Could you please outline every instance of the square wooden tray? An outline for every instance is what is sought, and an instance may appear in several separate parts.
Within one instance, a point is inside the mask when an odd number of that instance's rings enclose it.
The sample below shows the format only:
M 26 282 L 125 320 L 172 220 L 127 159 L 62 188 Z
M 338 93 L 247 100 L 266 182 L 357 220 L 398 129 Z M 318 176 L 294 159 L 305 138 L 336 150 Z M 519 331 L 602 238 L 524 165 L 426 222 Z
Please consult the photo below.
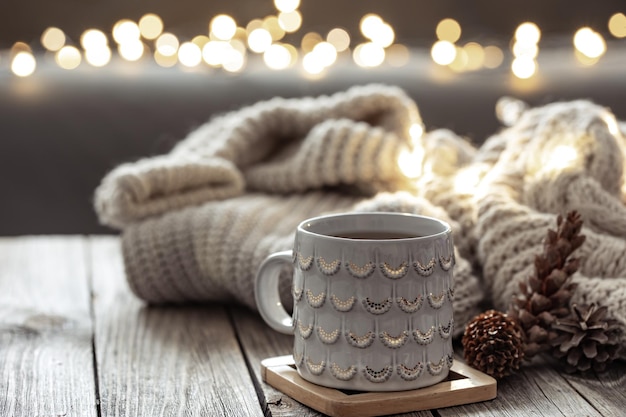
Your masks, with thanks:
M 386 392 L 347 392 L 332 388 L 323 387 L 304 380 L 297 373 L 292 355 L 264 359 L 261 364 L 261 372 L 263 380 L 270 385 L 296 400 L 318 411 L 333 417 L 350 417 L 354 416 L 369 417 L 440 408 L 490 400 L 497 396 L 497 385 L 495 379 L 460 362 L 455 360 L 447 379 L 435 385 L 410 391 Z

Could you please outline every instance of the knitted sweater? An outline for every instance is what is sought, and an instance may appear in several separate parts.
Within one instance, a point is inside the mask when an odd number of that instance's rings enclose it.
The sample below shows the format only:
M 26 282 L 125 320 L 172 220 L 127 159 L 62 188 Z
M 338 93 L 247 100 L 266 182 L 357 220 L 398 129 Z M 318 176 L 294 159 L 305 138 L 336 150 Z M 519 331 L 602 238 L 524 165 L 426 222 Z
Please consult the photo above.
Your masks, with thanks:
M 253 283 L 255 271 L 268 253 L 291 248 L 296 225 L 305 218 L 326 213 L 360 210 L 409 212 L 442 218 L 452 225 L 457 253 L 455 271 L 455 335 L 461 334 L 465 323 L 478 311 L 483 300 L 505 311 L 520 282 L 532 272 L 534 255 L 541 252 L 542 239 L 548 228 L 554 228 L 556 215 L 576 208 L 583 216 L 587 241 L 576 255 L 584 257 L 573 301 L 605 304 L 624 330 L 621 346 L 626 346 L 626 263 L 621 256 L 626 249 L 626 210 L 622 190 L 625 141 L 610 111 L 586 101 L 553 104 L 534 109 L 509 98 L 498 103 L 499 116 L 508 126 L 476 148 L 449 130 L 437 130 L 420 136 L 423 126 L 415 103 L 396 87 L 369 85 L 328 96 L 298 99 L 273 99 L 215 118 L 183 139 L 169 154 L 122 165 L 107 175 L 96 192 L 96 209 L 103 223 L 121 228 L 126 273 L 132 291 L 149 302 L 236 301 L 254 309 Z M 285 270 L 280 281 L 285 303 L 289 305 L 290 270 Z M 408 178 L 397 161 L 408 156 L 415 178 Z

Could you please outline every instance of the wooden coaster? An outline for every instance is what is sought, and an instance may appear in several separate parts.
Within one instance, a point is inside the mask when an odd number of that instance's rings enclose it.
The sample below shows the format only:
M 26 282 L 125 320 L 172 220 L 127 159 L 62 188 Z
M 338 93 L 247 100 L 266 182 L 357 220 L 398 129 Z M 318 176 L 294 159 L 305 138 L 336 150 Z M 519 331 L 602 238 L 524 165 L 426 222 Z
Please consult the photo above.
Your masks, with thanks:
M 489 400 L 497 396 L 497 385 L 495 379 L 458 361 L 454 362 L 447 379 L 435 385 L 410 391 L 386 392 L 349 392 L 320 386 L 307 381 L 300 377 L 296 370 L 292 355 L 264 359 L 261 364 L 262 377 L 265 382 L 296 400 L 318 411 L 333 417 L 349 417 L 353 416 L 368 417 L 447 407 Z

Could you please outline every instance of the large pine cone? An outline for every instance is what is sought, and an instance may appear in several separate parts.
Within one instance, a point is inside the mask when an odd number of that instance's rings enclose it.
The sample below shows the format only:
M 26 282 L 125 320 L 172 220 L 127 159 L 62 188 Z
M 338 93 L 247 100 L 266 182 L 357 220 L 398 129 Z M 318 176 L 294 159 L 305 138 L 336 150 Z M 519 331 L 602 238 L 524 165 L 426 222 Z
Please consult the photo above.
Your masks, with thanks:
M 495 310 L 489 310 L 473 318 L 466 327 L 462 340 L 465 360 L 470 365 L 496 378 L 501 378 L 511 374 L 519 369 L 524 356 L 523 345 L 523 333 L 518 323 L 506 314 Z
M 607 309 L 604 305 L 598 309 L 594 304 L 578 306 L 574 304 L 572 308 L 573 314 L 567 318 L 559 319 L 552 325 L 552 329 L 556 332 L 556 336 L 549 342 L 554 348 L 553 355 L 561 359 L 567 372 L 586 371 L 592 369 L 596 371 L 604 371 L 608 365 L 617 358 L 619 349 L 617 320 L 611 319 L 606 319 Z
M 571 281 L 571 275 L 579 268 L 579 259 L 569 257 L 572 253 L 582 245 L 585 239 L 580 233 L 583 223 L 579 214 L 575 211 L 568 213 L 566 219 L 559 215 L 557 219 L 557 231 L 549 230 L 544 241 L 543 252 L 535 257 L 535 274 L 529 278 L 528 282 L 520 283 L 520 294 L 513 302 L 509 311 L 510 316 L 518 320 L 526 336 L 525 348 L 525 357 L 530 358 L 539 353 L 550 349 L 550 340 L 556 337 L 552 332 L 552 326 L 558 319 L 566 317 L 570 314 L 569 307 L 569 302 L 576 287 Z

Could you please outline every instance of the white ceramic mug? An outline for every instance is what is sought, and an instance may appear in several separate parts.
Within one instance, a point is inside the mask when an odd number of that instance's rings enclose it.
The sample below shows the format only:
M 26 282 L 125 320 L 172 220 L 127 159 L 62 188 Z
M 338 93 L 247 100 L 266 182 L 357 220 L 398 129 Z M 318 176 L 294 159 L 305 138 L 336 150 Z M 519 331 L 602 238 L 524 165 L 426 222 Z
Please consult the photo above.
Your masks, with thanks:
M 301 223 L 297 228 L 293 250 L 272 254 L 263 262 L 257 274 L 255 285 L 256 300 L 261 316 L 274 330 L 295 336 L 293 354 L 298 372 L 304 379 L 323 386 L 360 391 L 393 391 L 414 389 L 435 384 L 445 379 L 452 364 L 453 300 L 454 293 L 452 272 L 455 260 L 450 225 L 437 219 L 415 215 L 395 213 L 347 213 L 313 218 Z M 279 273 L 288 262 L 294 266 L 292 289 L 294 301 L 293 316 L 288 315 L 281 303 L 278 291 Z

